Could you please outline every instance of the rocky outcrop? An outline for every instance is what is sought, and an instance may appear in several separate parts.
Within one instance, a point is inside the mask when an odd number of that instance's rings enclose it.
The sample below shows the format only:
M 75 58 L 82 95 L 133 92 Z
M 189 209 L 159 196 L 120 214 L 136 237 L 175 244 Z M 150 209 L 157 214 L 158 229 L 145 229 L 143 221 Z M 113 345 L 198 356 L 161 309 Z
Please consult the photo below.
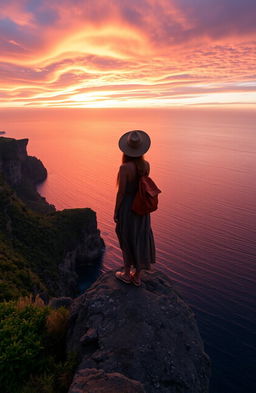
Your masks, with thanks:
M 41 213 L 48 213 L 56 210 L 54 206 L 47 203 L 47 201 L 36 191 L 36 185 L 43 181 L 47 178 L 47 171 L 41 161 L 35 157 L 29 156 L 28 157 L 27 150 L 28 139 L 24 139 L 18 140 L 10 138 L 0 137 L 0 172 L 11 187 L 15 190 L 17 194 L 26 204 L 31 209 Z
M 23 163 L 22 170 L 23 176 L 25 176 L 30 179 L 32 183 L 36 185 L 41 183 L 46 180 L 47 176 L 47 171 L 42 162 L 37 158 L 33 156 L 27 156 Z
M 102 275 L 89 290 L 72 302 L 71 313 L 67 338 L 67 350 L 78 353 L 80 361 L 74 383 L 70 389 L 69 393 L 76 393 L 76 381 L 79 380 L 80 386 L 87 385 L 89 368 L 94 375 L 95 369 L 108 374 L 119 373 L 127 378 L 140 382 L 147 393 L 204 393 L 208 392 L 210 366 L 208 357 L 205 353 L 193 312 L 175 291 L 171 282 L 163 273 L 157 272 L 143 274 L 143 284 L 140 288 L 118 281 L 114 276 L 114 272 L 108 272 Z M 91 389 L 90 392 L 98 392 L 102 390 Z M 78 392 L 88 392 L 82 389 Z

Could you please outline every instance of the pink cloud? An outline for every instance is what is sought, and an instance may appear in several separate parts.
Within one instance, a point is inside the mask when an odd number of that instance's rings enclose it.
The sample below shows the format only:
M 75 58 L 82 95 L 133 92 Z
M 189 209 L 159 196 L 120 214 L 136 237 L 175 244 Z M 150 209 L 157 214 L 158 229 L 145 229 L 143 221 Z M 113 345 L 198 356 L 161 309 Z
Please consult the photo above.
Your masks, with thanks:
M 175 97 L 183 98 L 187 94 L 194 96 L 220 92 L 246 93 L 253 94 L 256 85 L 247 86 L 246 81 L 256 81 L 255 72 L 256 53 L 255 48 L 256 24 L 256 3 L 251 0 L 194 0 L 128 0 L 54 0 L 2 0 L 0 12 L 0 84 L 1 88 L 0 105 L 17 104 L 39 105 L 66 102 L 75 104 L 81 95 L 86 95 L 93 100 L 97 92 L 101 100 L 116 98 L 127 100 L 134 95 L 143 102 L 146 96 L 152 99 Z

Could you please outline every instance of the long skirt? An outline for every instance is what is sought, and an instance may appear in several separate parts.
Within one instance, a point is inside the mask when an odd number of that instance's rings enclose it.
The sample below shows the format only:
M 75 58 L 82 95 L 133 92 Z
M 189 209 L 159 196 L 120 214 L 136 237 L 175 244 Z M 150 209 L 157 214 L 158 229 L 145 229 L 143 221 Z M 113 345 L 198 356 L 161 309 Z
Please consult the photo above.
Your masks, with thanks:
M 130 209 L 135 195 L 130 194 L 126 194 L 123 199 L 118 212 L 118 222 L 116 225 L 116 232 L 123 255 L 125 265 L 133 266 L 137 270 L 145 269 L 149 270 L 151 264 L 155 263 L 155 246 L 153 234 L 151 227 L 151 223 L 150 214 L 142 215 L 142 216 L 135 213 Z

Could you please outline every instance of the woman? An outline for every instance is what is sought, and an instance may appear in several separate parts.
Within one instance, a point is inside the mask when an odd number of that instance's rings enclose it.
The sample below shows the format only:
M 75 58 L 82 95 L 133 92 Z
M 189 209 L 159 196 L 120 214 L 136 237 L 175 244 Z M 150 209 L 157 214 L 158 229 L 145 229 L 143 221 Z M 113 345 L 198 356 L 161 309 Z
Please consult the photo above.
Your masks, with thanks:
M 118 178 L 118 190 L 116 200 L 114 216 L 114 220 L 116 224 L 116 231 L 123 257 L 124 263 L 124 272 L 116 271 L 115 277 L 127 283 L 133 283 L 137 286 L 141 286 L 141 271 L 144 269 L 150 269 L 150 265 L 155 262 L 155 245 L 150 220 L 150 214 L 138 215 L 131 210 L 132 203 L 138 189 L 139 179 L 140 176 L 149 174 L 150 168 L 149 163 L 145 160 L 143 156 L 149 148 L 151 143 L 150 138 L 144 131 L 134 130 L 126 133 L 119 139 L 119 147 L 123 154 L 123 162 L 119 169 Z M 130 273 L 133 266 L 135 270 L 134 273 Z

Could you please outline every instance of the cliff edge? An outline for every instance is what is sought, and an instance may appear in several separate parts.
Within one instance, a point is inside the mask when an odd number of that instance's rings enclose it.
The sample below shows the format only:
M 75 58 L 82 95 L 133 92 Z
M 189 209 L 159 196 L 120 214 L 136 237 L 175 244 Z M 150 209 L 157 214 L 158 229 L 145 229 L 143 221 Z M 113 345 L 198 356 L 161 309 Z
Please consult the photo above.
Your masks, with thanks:
M 67 338 L 67 350 L 78 352 L 80 361 L 79 366 L 68 393 L 86 392 L 101 392 L 89 384 L 98 382 L 99 388 L 104 382 L 104 378 L 108 380 L 108 386 L 113 381 L 110 377 L 117 372 L 119 379 L 123 377 L 122 384 L 127 378 L 127 391 L 154 393 L 207 393 L 209 384 L 210 362 L 205 352 L 195 319 L 194 314 L 190 308 L 176 292 L 170 279 L 159 271 L 144 273 L 142 287 L 138 288 L 118 281 L 114 276 L 114 272 L 110 271 L 104 274 L 82 295 L 74 300 L 71 305 L 71 313 Z M 115 377 L 111 392 L 117 392 Z M 103 379 L 100 383 L 99 374 Z

